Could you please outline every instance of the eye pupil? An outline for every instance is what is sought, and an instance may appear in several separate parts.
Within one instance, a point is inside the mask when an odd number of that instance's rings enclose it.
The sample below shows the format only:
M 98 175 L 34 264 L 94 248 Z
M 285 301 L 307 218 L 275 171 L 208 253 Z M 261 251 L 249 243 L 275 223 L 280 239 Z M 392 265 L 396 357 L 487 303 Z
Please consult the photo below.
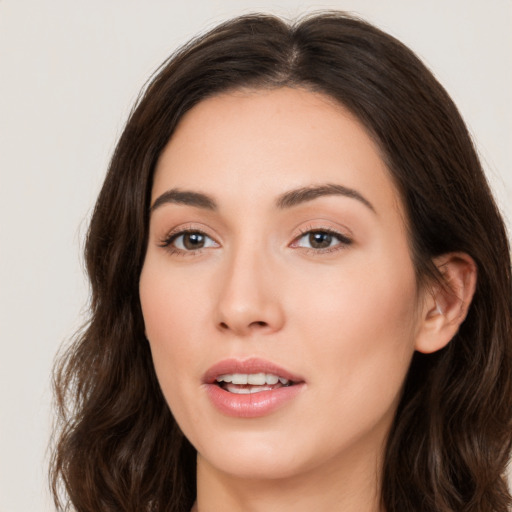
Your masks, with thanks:
M 317 249 L 326 248 L 330 246 L 332 241 L 332 237 L 329 233 L 321 232 L 311 232 L 309 235 L 309 242 L 312 247 Z
M 205 243 L 205 236 L 199 233 L 187 233 L 183 235 L 183 244 L 185 248 L 191 250 L 198 249 L 203 247 Z

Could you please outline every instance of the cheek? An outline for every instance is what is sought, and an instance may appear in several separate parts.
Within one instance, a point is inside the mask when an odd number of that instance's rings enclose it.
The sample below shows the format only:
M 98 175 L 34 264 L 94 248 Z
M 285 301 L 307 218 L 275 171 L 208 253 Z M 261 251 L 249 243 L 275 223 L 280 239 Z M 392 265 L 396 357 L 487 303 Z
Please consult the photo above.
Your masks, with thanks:
M 170 268 L 165 256 L 155 255 L 150 253 L 146 260 L 140 277 L 139 290 L 141 304 L 148 340 L 160 343 L 171 338 L 177 342 L 184 339 L 182 335 L 185 332 L 191 333 L 198 326 L 198 313 L 204 310 L 204 301 L 207 296 L 204 292 L 205 287 L 201 288 L 201 283 L 193 280 L 190 275 L 184 272 L 174 271 Z
M 305 343 L 306 357 L 330 374 L 328 381 L 333 382 L 340 388 L 353 390 L 345 395 L 357 399 L 363 396 L 386 396 L 389 402 L 400 389 L 413 353 L 416 328 L 417 297 L 415 276 L 412 265 L 386 265 L 381 258 L 380 267 L 368 265 L 350 268 L 328 279 L 317 281 L 314 287 L 303 282 L 302 289 L 306 291 L 292 308 L 299 313 L 296 318 L 298 330 L 309 343 Z
M 157 258 L 149 258 L 145 263 L 140 279 L 139 290 L 141 305 L 144 319 L 146 335 L 149 341 L 155 370 L 166 399 L 170 401 L 175 396 L 179 397 L 177 390 L 183 380 L 181 374 L 187 371 L 188 375 L 193 374 L 198 362 L 198 353 L 197 344 L 201 337 L 193 333 L 199 329 L 201 323 L 198 313 L 203 310 L 200 300 L 201 295 L 194 293 L 195 288 L 178 275 L 169 271 L 168 267 L 159 263 Z
M 347 264 L 339 269 L 329 269 L 319 272 L 302 272 L 295 275 L 288 293 L 296 299 L 291 309 L 300 313 L 298 317 L 306 319 L 318 318 L 318 322 L 312 321 L 311 325 L 336 328 L 341 335 L 351 329 L 367 331 L 383 334 L 382 327 L 388 326 L 384 332 L 396 329 L 409 331 L 414 324 L 415 313 L 417 309 L 417 289 L 414 269 L 410 260 L 398 261 L 393 258 L 386 259 L 383 254 L 381 258 L 368 258 L 364 261 L 347 261 Z M 296 294 L 298 288 L 302 293 Z
M 301 358 L 314 370 L 309 374 L 311 389 L 317 391 L 315 420 L 311 421 L 311 430 L 323 431 L 326 437 L 331 439 L 331 450 L 334 446 L 343 447 L 349 440 L 366 439 L 374 433 L 387 431 L 398 405 L 404 380 L 414 351 L 414 324 L 411 319 L 415 313 L 416 291 L 414 273 L 399 276 L 384 272 L 363 272 L 356 276 L 355 272 L 344 274 L 304 293 L 296 310 L 303 312 L 296 316 L 297 337 L 303 340 Z M 326 410 L 332 420 L 329 425 L 324 425 Z M 322 445 L 315 448 L 320 452 L 326 448 Z

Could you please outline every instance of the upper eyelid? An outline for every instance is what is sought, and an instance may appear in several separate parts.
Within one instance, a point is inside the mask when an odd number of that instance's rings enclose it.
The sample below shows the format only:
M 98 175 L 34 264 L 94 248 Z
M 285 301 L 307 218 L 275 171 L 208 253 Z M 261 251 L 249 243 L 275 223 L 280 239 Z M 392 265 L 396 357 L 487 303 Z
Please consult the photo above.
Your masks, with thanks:
M 191 223 L 189 224 L 182 224 L 165 232 L 165 233 L 161 238 L 161 240 L 170 240 L 176 238 L 181 235 L 188 233 L 199 233 L 206 236 L 219 243 L 216 237 L 209 232 L 211 230 L 204 227 L 200 227 Z
M 305 231 L 299 235 L 295 237 L 290 245 L 293 246 L 299 241 L 306 236 L 311 233 L 326 233 L 338 239 L 341 245 L 351 245 L 353 242 L 353 238 L 337 231 L 331 229 L 327 229 L 312 229 Z M 315 251 L 321 251 L 321 249 L 315 249 Z
M 327 232 L 333 235 L 352 241 L 354 237 L 351 230 L 346 227 L 334 227 L 330 225 L 322 223 L 317 225 L 311 224 L 307 224 L 306 226 L 302 226 L 295 229 L 297 233 L 294 238 L 294 240 L 306 234 L 313 232 Z
M 213 240 L 215 240 L 214 238 L 204 231 L 199 229 L 181 229 L 179 230 L 174 232 L 170 232 L 167 236 L 167 238 L 171 239 L 175 239 L 186 234 L 197 233 L 205 236 Z
M 304 230 L 300 230 L 300 232 L 297 237 L 300 237 L 310 233 L 317 232 L 325 232 L 334 235 L 342 236 L 343 237 L 348 238 L 348 235 L 345 235 L 338 230 L 332 228 L 322 227 L 315 227 L 313 228 L 308 228 Z

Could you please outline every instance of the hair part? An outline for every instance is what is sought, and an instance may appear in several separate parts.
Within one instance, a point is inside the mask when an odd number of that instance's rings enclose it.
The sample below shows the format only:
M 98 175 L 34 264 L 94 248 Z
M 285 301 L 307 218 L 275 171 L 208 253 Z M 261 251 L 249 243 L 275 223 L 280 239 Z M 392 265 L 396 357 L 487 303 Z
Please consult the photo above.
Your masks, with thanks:
M 385 452 L 381 499 L 387 512 L 506 512 L 511 501 L 504 476 L 511 445 L 512 375 L 510 253 L 505 229 L 463 120 L 449 96 L 419 59 L 397 40 L 364 21 L 336 11 L 307 16 L 290 25 L 273 15 L 247 15 L 227 22 L 188 43 L 161 66 L 134 108 L 117 146 L 91 219 L 86 245 L 86 265 L 92 288 L 90 321 L 56 365 L 55 382 L 59 434 L 51 466 L 52 487 L 58 510 L 72 506 L 76 511 L 189 511 L 195 498 L 195 451 L 178 428 L 158 385 L 144 328 L 138 293 L 138 284 L 147 244 L 151 188 L 156 161 L 184 114 L 203 99 L 232 90 L 286 87 L 300 87 L 325 94 L 352 112 L 378 145 L 405 206 L 412 256 L 420 282 L 441 279 L 433 258 L 457 250 L 471 255 L 478 267 L 478 284 L 467 318 L 446 348 L 431 355 L 415 353 Z

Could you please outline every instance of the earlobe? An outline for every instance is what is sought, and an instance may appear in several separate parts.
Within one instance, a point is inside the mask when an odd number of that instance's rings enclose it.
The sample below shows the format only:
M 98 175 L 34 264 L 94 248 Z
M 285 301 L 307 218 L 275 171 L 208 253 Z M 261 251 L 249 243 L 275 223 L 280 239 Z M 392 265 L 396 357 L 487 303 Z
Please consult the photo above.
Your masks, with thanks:
M 455 335 L 467 314 L 475 291 L 477 279 L 477 268 L 473 259 L 465 253 L 449 253 L 436 259 L 435 263 L 443 277 L 443 282 L 434 284 L 431 289 L 426 291 L 421 316 L 421 323 L 415 346 L 416 350 L 423 353 L 431 353 L 441 349 L 447 345 Z

